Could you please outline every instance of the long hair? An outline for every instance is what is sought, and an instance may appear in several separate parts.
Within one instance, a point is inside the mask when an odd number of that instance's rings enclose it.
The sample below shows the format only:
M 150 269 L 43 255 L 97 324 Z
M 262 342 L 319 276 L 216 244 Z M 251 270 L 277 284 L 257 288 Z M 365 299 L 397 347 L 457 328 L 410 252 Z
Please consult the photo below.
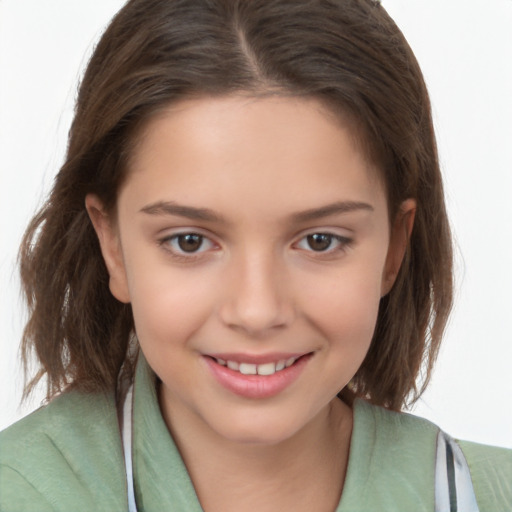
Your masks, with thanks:
M 84 206 L 86 193 L 96 193 L 107 208 L 113 210 L 141 129 L 152 117 L 176 101 L 196 96 L 217 96 L 240 92 L 252 95 L 282 94 L 319 99 L 350 125 L 368 159 L 378 167 L 386 186 L 391 221 L 404 198 L 417 199 L 415 224 L 405 259 L 394 287 L 381 301 L 375 333 L 368 354 L 350 385 L 353 393 L 385 407 L 398 409 L 421 394 L 429 379 L 452 303 L 452 250 L 428 95 L 419 66 L 403 35 L 378 1 L 370 0 L 131 0 L 118 12 L 97 45 L 81 82 L 65 160 L 47 202 L 28 226 L 20 251 L 21 275 L 30 315 L 21 341 L 25 365 L 34 351 L 41 367 L 25 389 L 27 394 L 45 373 L 48 379 L 47 399 L 66 388 L 94 391 L 114 389 L 121 365 L 127 360 L 127 347 L 134 327 L 130 305 L 122 304 L 110 294 L 107 273 L 96 236 Z

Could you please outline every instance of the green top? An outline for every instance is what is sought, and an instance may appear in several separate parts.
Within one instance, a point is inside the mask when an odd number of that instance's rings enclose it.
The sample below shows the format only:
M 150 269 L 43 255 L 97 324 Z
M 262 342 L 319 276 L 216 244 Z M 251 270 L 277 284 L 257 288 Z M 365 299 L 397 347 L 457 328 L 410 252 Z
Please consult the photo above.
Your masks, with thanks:
M 0 512 L 93 511 L 126 512 L 128 508 L 125 470 L 114 396 L 68 392 L 9 428 L 0 434 Z M 403 413 L 394 413 L 358 400 L 354 406 L 354 424 L 347 474 L 342 497 L 336 512 L 401 511 L 434 511 L 434 470 L 437 427 L 428 421 Z M 136 372 L 134 397 L 133 454 L 135 493 L 139 512 L 160 512 L 164 510 L 195 512 L 202 511 L 186 468 L 161 416 L 157 400 L 154 376 L 142 357 Z M 461 446 L 469 463 L 480 512 L 512 511 L 512 451 L 503 449 L 461 442 Z

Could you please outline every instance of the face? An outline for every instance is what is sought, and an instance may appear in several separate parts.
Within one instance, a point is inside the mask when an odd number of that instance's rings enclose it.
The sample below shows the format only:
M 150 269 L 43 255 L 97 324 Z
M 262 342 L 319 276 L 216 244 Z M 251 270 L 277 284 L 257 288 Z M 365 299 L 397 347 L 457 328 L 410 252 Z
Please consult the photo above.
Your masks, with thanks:
M 261 99 L 225 97 L 189 100 L 173 106 L 147 126 L 132 162 L 127 180 L 120 191 L 115 221 L 105 214 L 96 196 L 87 197 L 87 207 L 97 230 L 111 279 L 111 291 L 120 301 L 132 303 L 137 335 L 145 358 L 161 380 L 161 405 L 165 418 L 175 418 L 176 424 L 193 425 L 229 441 L 247 443 L 277 443 L 293 436 L 325 413 L 338 393 L 355 374 L 367 352 L 374 331 L 380 298 L 388 291 L 399 267 L 405 245 L 402 227 L 394 228 L 388 217 L 385 191 L 377 171 L 368 164 L 351 138 L 350 131 L 332 117 L 314 100 L 277 97 Z

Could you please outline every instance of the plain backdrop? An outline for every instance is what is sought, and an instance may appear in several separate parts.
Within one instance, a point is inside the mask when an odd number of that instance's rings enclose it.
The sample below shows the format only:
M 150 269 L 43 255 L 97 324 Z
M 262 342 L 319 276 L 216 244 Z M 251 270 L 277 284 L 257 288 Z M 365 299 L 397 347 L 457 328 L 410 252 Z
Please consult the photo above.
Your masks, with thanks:
M 431 94 L 449 211 L 457 246 L 457 283 L 456 304 L 431 386 L 412 411 L 433 420 L 453 436 L 486 443 L 512 447 L 512 335 L 510 331 L 512 306 L 512 0 L 383 0 L 383 4 L 407 37 L 423 69 Z M 78 80 L 95 43 L 108 21 L 124 2 L 118 0 L 0 0 L 0 424 L 1 429 L 40 405 L 42 393 L 20 408 L 22 373 L 18 358 L 18 345 L 25 316 L 20 298 L 16 264 L 16 253 L 24 228 L 49 189 L 54 175 L 62 163 Z

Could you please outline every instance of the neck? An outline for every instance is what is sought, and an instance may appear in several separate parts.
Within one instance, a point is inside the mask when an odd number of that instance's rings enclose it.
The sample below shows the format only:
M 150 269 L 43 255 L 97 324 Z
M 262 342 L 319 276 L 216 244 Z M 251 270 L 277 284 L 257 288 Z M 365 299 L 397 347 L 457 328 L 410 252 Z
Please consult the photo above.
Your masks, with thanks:
M 255 511 L 272 512 L 284 510 L 330 512 L 335 511 L 340 498 L 346 472 L 352 427 L 352 410 L 337 397 L 308 424 L 290 438 L 275 444 L 257 444 L 234 442 L 217 435 L 199 423 L 176 421 L 181 415 L 171 414 L 161 398 L 161 405 L 164 418 L 185 462 L 203 509 L 207 512 Z

